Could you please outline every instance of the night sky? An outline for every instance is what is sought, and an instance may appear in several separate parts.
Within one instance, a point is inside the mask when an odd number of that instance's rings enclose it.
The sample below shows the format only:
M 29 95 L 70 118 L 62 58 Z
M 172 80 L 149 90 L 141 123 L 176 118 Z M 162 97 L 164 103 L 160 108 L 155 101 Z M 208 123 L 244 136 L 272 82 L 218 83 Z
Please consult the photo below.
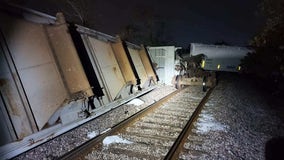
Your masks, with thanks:
M 116 35 L 127 25 L 135 23 L 144 23 L 150 17 L 155 17 L 155 20 L 162 20 L 165 24 L 165 30 L 164 34 L 168 37 L 170 41 L 175 42 L 177 46 L 187 47 L 189 43 L 194 42 L 212 44 L 216 42 L 224 41 L 232 45 L 244 46 L 248 44 L 249 40 L 260 30 L 263 25 L 263 21 L 257 7 L 259 0 L 218 0 L 214 1 L 208 0 L 180 0 L 164 1 L 144 0 L 140 1 L 126 0 L 86 0 L 87 4 L 84 10 L 88 11 L 88 20 L 92 28 L 99 31 L 112 35 Z M 35 0 L 26 0 L 21 1 L 24 6 L 50 14 L 54 16 L 56 12 L 62 10 L 67 13 L 66 17 L 72 21 L 79 21 L 76 18 L 71 16 L 72 11 L 68 5 L 62 1 L 54 0 L 39 1 Z

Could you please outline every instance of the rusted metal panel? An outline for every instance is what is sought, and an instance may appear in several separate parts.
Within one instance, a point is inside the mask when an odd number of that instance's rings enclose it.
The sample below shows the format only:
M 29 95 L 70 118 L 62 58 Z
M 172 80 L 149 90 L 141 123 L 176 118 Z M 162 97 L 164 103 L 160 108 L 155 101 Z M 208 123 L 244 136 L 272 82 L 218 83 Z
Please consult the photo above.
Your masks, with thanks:
M 123 74 L 123 76 L 126 82 L 129 82 L 133 84 L 134 86 L 136 83 L 136 78 L 131 67 L 131 65 L 128 58 L 126 54 L 121 40 L 119 38 L 118 42 L 112 43 L 112 47 L 114 51 L 115 55 L 116 58 L 120 68 Z
M 107 92 L 109 92 L 112 100 L 116 97 L 119 92 L 123 87 L 126 83 L 124 79 L 123 75 L 113 51 L 110 43 L 109 42 L 105 42 L 91 37 L 89 37 L 90 44 L 91 44 L 94 55 L 99 65 L 100 70 L 103 75 L 102 77 L 105 84 L 105 87 L 107 87 Z
M 139 49 L 139 54 L 144 67 L 147 74 L 148 78 L 154 78 L 152 79 L 156 82 L 158 81 L 157 76 L 153 67 L 152 64 L 151 60 L 148 55 L 146 48 L 143 46 L 142 45 L 140 51 Z
M 141 79 L 141 83 L 143 87 L 144 82 L 145 84 L 148 79 L 148 76 L 145 69 L 140 56 L 139 54 L 139 50 L 131 48 L 132 47 L 128 47 L 128 49 L 130 53 L 130 55 L 135 66 L 135 68 L 138 74 L 140 79 Z
M 39 129 L 43 128 L 43 127 L 50 117 L 66 99 L 67 95 L 66 89 L 63 82 L 52 54 L 52 50 L 46 36 L 44 28 L 42 25 L 36 24 L 29 22 L 9 17 L 9 23 L 1 24 L 1 29 L 4 34 L 16 68 L 19 74 L 19 78 L 21 79 L 23 86 L 37 125 Z M 20 124 L 14 128 L 19 128 L 22 124 Z M 17 106 L 14 107 L 18 108 Z
M 165 69 L 166 65 L 165 60 L 166 53 L 165 53 L 166 51 L 162 48 L 157 49 L 155 48 L 149 48 L 149 54 L 153 63 L 154 63 L 155 68 L 153 69 L 155 69 L 157 74 L 158 74 L 160 81 L 158 82 L 163 83 L 165 83 L 165 75 L 166 77 Z
M 79 93 L 85 92 L 88 97 L 93 95 L 90 85 L 83 68 L 75 47 L 71 37 L 68 30 L 67 25 L 64 20 L 62 16 L 61 19 L 62 22 L 58 22 L 57 25 L 51 26 L 46 26 L 46 28 L 48 32 L 49 43 L 50 43 L 55 57 L 57 62 L 60 69 L 60 71 L 63 76 L 65 84 L 69 92 L 73 98 L 76 98 L 76 96 L 83 96 Z

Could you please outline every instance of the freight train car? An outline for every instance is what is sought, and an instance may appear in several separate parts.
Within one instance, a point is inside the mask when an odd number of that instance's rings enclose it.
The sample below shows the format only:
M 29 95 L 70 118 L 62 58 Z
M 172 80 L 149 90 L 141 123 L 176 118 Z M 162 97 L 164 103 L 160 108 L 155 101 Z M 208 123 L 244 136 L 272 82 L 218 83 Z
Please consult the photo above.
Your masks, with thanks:
M 245 47 L 226 46 L 224 45 L 209 45 L 205 44 L 191 43 L 190 52 L 190 56 L 195 56 L 200 54 L 204 55 L 204 58 L 201 65 L 205 70 L 218 71 L 237 72 L 241 69 L 239 65 L 241 64 L 240 60 L 246 56 L 251 50 Z
M 0 116 L 1 135 L 0 142 L 0 156 L 6 154 L 10 154 L 9 149 L 13 150 L 12 152 L 23 145 L 29 147 L 44 142 L 43 137 L 53 137 L 82 123 L 78 122 L 101 108 L 108 108 L 104 110 L 109 110 L 122 104 L 131 99 L 152 89 L 158 79 L 147 51 L 144 46 L 139 46 L 123 41 L 118 37 L 114 37 L 77 25 L 66 23 L 64 16 L 60 13 L 55 17 L 23 8 L 13 7 L 9 6 L 0 6 L 0 16 L 1 20 L 6 22 L 0 24 Z M 54 131 L 64 127 L 67 127 L 59 132 Z
M 138 90 L 142 90 L 141 86 L 145 86 L 147 79 L 153 79 L 152 84 L 156 83 L 156 76 L 154 71 L 150 64 L 151 62 L 147 55 L 143 46 L 139 46 L 123 41 L 118 37 L 114 37 L 79 25 L 75 25 L 70 27 L 71 34 L 75 43 L 77 50 L 81 55 L 80 57 L 82 61 L 89 73 L 86 75 L 97 75 L 99 82 L 105 96 L 102 100 L 102 103 L 108 103 L 115 100 L 120 97 L 120 98 L 124 98 L 128 96 Z
M 162 84 L 168 85 L 172 85 L 172 79 L 175 75 L 176 74 L 175 69 L 176 51 L 180 47 L 172 46 L 152 46 L 147 48 L 149 52 L 150 56 L 152 60 L 155 64 L 156 65 L 155 67 L 156 71 L 159 76 L 159 82 Z
M 49 120 L 59 107 L 64 106 L 77 99 L 87 98 L 93 96 L 94 94 L 83 68 L 71 38 L 69 34 L 67 25 L 62 17 L 56 19 L 56 22 L 52 25 L 32 22 L 5 12 L 1 12 L 1 19 L 7 23 L 0 23 L 1 33 L 1 71 L 0 75 L 1 81 L 1 106 L 3 117 L 8 117 L 2 125 L 8 125 L 6 129 L 10 130 L 8 137 L 11 137 L 3 140 L 2 144 L 15 140 L 24 138 L 26 136 L 39 131 L 47 126 Z

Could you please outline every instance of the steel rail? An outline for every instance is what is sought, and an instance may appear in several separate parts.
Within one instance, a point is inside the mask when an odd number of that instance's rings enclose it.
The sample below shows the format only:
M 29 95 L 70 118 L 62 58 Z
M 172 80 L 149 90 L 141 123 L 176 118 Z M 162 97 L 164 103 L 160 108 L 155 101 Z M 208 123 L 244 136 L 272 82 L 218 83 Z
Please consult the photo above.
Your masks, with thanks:
M 126 119 L 120 122 L 114 126 L 109 130 L 108 130 L 102 134 L 88 141 L 83 144 L 60 157 L 57 159 L 63 160 L 76 159 L 74 158 L 79 157 L 93 148 L 91 147 L 93 146 L 104 139 L 106 137 L 134 123 L 146 115 L 152 112 L 156 109 L 161 106 L 161 104 L 166 102 L 167 101 L 175 95 L 180 92 L 184 90 L 185 88 L 181 89 L 183 90 L 178 90 L 172 93 L 151 105 L 145 108 Z
M 193 126 L 193 122 L 195 122 L 203 107 L 207 101 L 214 88 L 215 87 L 211 88 L 210 89 L 206 94 L 206 95 L 201 101 L 195 110 L 185 126 L 180 134 L 167 154 L 164 159 L 165 160 L 171 160 L 178 159 L 179 154 Z

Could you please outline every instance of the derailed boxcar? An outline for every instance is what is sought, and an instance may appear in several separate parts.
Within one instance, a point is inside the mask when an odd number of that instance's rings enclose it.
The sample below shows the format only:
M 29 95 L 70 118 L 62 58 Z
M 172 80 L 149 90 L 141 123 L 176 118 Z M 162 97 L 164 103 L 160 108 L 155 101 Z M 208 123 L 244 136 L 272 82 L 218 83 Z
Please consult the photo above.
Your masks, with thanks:
M 209 45 L 205 44 L 191 43 L 190 54 L 190 56 L 195 56 L 201 54 L 205 56 L 203 61 L 202 62 L 202 68 L 206 70 L 218 71 L 237 72 L 241 69 L 240 67 L 241 59 L 248 54 L 251 50 L 245 47 L 228 46 L 222 45 Z
M 16 135 L 18 140 L 30 134 L 43 129 L 47 124 L 50 118 L 56 111 L 59 107 L 67 104 L 74 99 L 82 97 L 88 97 L 93 95 L 92 91 L 81 64 L 68 31 L 67 24 L 63 21 L 57 21 L 52 25 L 46 25 L 24 20 L 20 18 L 1 12 L 1 19 L 8 23 L 0 23 L 1 31 L 1 55 L 3 59 L 1 57 L 1 100 L 3 105 L 2 109 L 6 110 L 15 132 L 9 132 Z
M 143 86 L 149 78 L 155 75 L 153 70 L 150 65 L 151 63 L 150 59 L 146 56 L 143 57 L 144 54 L 148 54 L 144 51 L 144 48 L 121 40 L 119 37 L 113 37 L 91 29 L 76 25 L 76 29 L 77 33 L 71 33 L 74 34 L 80 34 L 81 39 L 73 39 L 76 41 L 75 44 L 83 42 L 85 51 L 89 61 L 90 59 L 91 66 L 94 71 L 98 76 L 99 82 L 103 89 L 104 94 L 108 96 L 103 99 L 103 103 L 108 103 L 119 98 L 123 98 L 128 96 L 137 90 L 141 90 Z M 87 63 L 84 59 L 83 64 Z
M 114 37 L 80 26 L 67 23 L 62 14 L 58 14 L 56 18 L 41 13 L 24 10 L 14 12 L 6 9 L 0 9 L 0 18 L 6 22 L 0 24 L 1 33 L 0 36 L 1 41 L 0 56 L 0 89 L 1 97 L 0 102 L 1 132 L 2 134 L 0 146 L 13 142 L 18 141 L 24 138 L 51 126 L 57 125 L 56 128 L 60 127 L 60 124 L 68 124 L 85 117 L 80 115 L 87 105 L 91 105 L 92 109 L 102 107 L 119 99 L 126 98 L 140 89 L 146 89 L 157 82 L 157 76 L 153 69 L 148 54 L 143 46 L 139 46 L 123 41 L 118 37 Z M 27 142 L 33 144 L 36 139 L 31 138 L 31 141 L 25 139 L 24 146 Z M 40 136 L 30 136 L 38 138 Z M 3 150 L 0 148 L 1 155 Z M 46 133 L 42 131 L 41 135 Z
M 168 85 L 172 85 L 172 79 L 175 75 L 175 67 L 176 51 L 178 48 L 179 47 L 171 46 L 150 46 L 152 47 L 147 47 L 150 56 L 152 60 L 155 64 L 156 65 L 155 68 L 156 71 L 159 76 L 159 82 L 162 84 Z

